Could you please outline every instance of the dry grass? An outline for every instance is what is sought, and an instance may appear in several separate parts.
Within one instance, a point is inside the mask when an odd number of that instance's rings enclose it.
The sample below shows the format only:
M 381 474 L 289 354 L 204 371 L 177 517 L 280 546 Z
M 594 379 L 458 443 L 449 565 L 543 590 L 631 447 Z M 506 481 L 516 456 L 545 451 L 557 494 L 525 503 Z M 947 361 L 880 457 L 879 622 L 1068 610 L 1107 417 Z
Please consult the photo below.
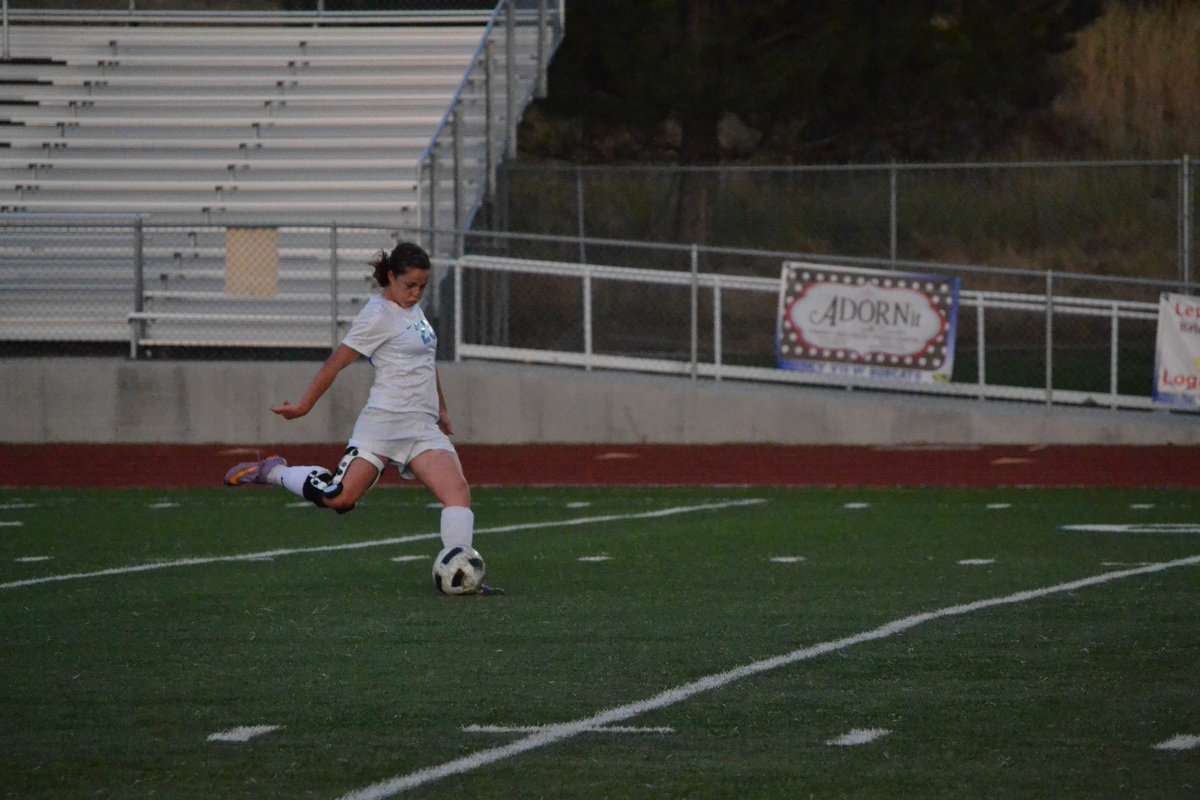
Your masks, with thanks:
M 1173 157 L 1200 152 L 1200 25 L 1200 5 L 1186 0 L 1170 0 L 1157 4 L 1132 7 L 1112 1 L 1103 15 L 1089 28 L 1081 32 L 1068 63 L 1073 75 L 1072 86 L 1057 102 L 1056 115 L 1084 130 L 1102 155 L 1113 157 Z

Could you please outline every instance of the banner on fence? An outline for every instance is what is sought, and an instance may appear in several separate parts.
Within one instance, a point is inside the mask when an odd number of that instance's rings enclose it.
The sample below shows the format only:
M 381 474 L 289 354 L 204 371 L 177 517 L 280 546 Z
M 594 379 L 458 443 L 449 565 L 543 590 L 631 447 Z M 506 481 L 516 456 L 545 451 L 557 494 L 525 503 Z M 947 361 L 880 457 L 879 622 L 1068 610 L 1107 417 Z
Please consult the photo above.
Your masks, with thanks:
M 781 368 L 818 374 L 916 382 L 950 381 L 953 366 L 959 290 L 959 279 L 943 277 L 785 261 L 782 268 L 777 332 L 777 363 Z
M 1156 345 L 1154 398 L 1156 402 L 1193 408 L 1200 407 L 1200 298 L 1180 294 L 1162 293 L 1160 297 Z

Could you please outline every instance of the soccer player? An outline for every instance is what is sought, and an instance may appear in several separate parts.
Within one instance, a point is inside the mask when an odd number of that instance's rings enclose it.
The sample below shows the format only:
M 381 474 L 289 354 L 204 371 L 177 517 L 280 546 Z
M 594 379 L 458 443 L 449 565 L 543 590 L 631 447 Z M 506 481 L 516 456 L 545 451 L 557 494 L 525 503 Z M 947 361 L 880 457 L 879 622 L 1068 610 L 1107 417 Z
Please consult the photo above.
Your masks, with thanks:
M 279 456 L 238 464 L 226 472 L 225 485 L 276 484 L 319 506 L 346 514 L 375 483 L 388 463 L 395 463 L 404 478 L 419 480 L 443 505 L 440 521 L 442 547 L 471 546 L 474 530 L 470 488 L 449 435 L 453 433 L 435 364 L 436 336 L 419 304 L 432 274 L 429 256 L 419 245 L 401 242 L 389 253 L 382 250 L 371 263 L 374 279 L 383 290 L 366 303 L 343 340 L 318 371 L 298 403 L 284 402 L 270 410 L 290 421 L 307 415 L 343 369 L 365 355 L 374 367 L 374 379 L 366 406 L 361 410 L 343 458 L 333 473 L 321 466 L 290 466 Z M 483 585 L 479 594 L 503 594 L 502 590 Z

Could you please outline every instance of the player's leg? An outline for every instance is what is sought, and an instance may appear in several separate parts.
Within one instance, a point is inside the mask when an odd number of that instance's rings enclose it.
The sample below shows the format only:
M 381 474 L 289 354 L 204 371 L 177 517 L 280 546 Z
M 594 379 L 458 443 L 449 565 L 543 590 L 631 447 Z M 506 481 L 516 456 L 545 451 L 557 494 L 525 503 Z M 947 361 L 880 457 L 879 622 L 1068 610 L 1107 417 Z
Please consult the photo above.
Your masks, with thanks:
M 425 451 L 409 461 L 408 468 L 417 479 L 433 493 L 443 506 L 441 518 L 441 536 L 444 547 L 459 545 L 471 546 L 473 540 L 474 516 L 470 508 L 470 487 L 465 477 L 457 454 L 451 450 L 434 449 Z
M 408 468 L 417 479 L 433 493 L 444 506 L 470 506 L 471 498 L 470 487 L 466 479 L 457 453 L 453 450 L 437 449 L 428 449 L 414 457 L 408 464 Z
M 386 463 L 383 459 L 364 449 L 352 444 L 346 450 L 334 473 L 310 475 L 301 489 L 302 496 L 319 506 L 333 509 L 339 513 L 345 513 L 353 509 L 358 500 L 378 481 Z
M 302 488 L 313 478 L 326 481 L 332 480 L 333 473 L 321 466 L 289 466 L 284 458 L 277 456 L 271 456 L 258 461 L 239 463 L 228 470 L 224 478 L 224 483 L 229 486 L 241 486 L 270 484 L 280 486 L 301 497 L 306 497 Z
M 407 470 L 433 493 L 443 505 L 440 522 L 440 533 L 443 549 L 459 546 L 464 547 L 473 547 L 474 515 L 470 507 L 471 492 L 457 454 L 453 449 L 430 449 L 421 453 L 408 462 Z M 475 594 L 483 595 L 503 595 L 505 590 L 482 584 Z
M 341 513 L 351 510 L 357 502 L 377 481 L 385 465 L 385 461 L 377 456 L 354 446 L 349 446 L 336 470 L 332 472 L 320 466 L 283 466 L 270 472 L 265 482 L 274 483 L 320 507 L 330 508 Z
M 376 484 L 386 463 L 377 457 L 364 451 L 355 450 L 355 454 L 344 459 L 332 481 L 326 488 L 319 489 L 323 505 L 340 513 L 344 513 L 352 510 L 361 497 Z

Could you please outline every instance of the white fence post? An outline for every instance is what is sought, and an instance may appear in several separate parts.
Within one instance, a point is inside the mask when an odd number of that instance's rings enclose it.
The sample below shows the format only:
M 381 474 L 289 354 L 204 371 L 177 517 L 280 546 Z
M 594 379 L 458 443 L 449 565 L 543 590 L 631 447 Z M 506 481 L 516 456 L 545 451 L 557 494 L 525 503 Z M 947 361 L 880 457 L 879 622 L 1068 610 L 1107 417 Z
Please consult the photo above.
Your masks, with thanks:
M 1047 270 L 1046 275 L 1045 308 L 1045 402 L 1048 407 L 1053 404 L 1053 314 L 1054 304 L 1053 271 Z
M 694 382 L 698 376 L 698 321 L 699 285 L 699 260 L 698 245 L 694 242 L 691 247 L 691 271 L 692 277 L 690 289 L 690 351 L 691 377 Z
M 453 285 L 454 323 L 454 340 L 453 357 L 456 362 L 461 360 L 461 354 L 463 342 L 463 270 L 460 258 L 455 261 L 452 269 L 454 277 Z
M 331 349 L 337 348 L 339 341 L 338 313 L 339 307 L 339 297 L 338 274 L 339 263 L 338 242 L 338 229 L 336 224 L 330 224 L 330 253 L 331 335 Z
M 144 242 L 143 221 L 139 218 L 134 221 L 133 238 L 134 299 L 134 311 L 139 313 L 144 311 L 145 296 L 144 273 Z M 137 359 L 140 341 L 145 338 L 146 320 L 138 318 L 131 325 L 131 334 L 130 355 L 131 359 Z
M 586 262 L 583 266 L 582 287 L 584 352 L 589 361 L 585 366 L 585 371 L 592 371 L 591 358 L 593 354 L 593 301 L 591 267 Z
M 976 315 L 977 383 L 981 391 L 979 395 L 980 399 L 985 396 L 983 390 L 986 386 L 986 354 L 985 315 L 985 302 L 981 293 L 977 295 Z

